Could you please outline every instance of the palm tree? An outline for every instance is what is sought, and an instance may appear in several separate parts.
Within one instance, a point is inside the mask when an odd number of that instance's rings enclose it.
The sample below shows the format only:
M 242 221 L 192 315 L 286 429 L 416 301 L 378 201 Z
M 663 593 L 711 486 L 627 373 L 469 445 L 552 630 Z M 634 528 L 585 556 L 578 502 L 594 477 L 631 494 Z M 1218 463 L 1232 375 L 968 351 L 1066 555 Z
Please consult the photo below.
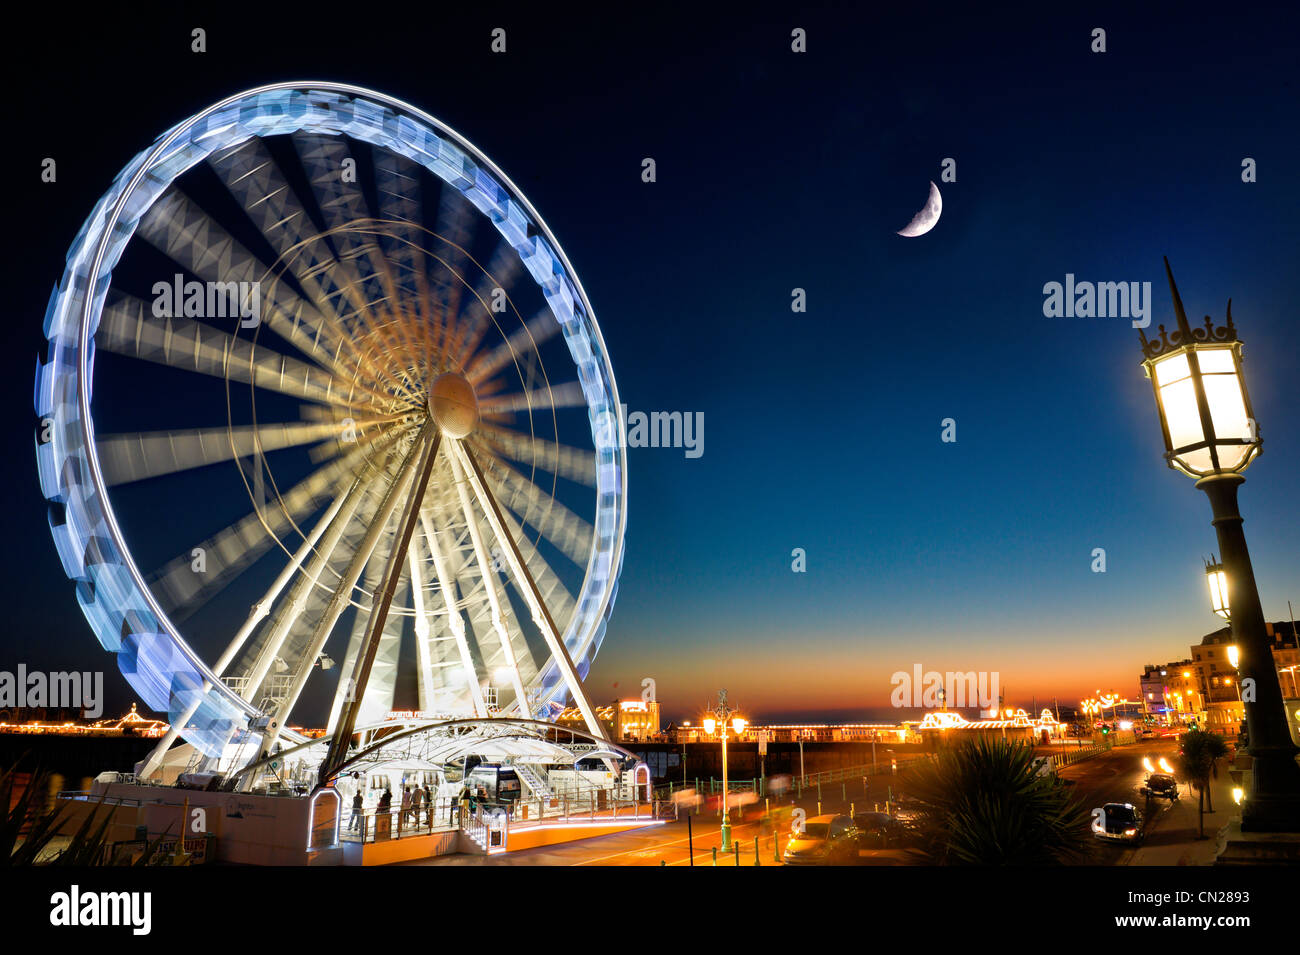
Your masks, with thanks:
M 1198 806 L 1198 818 L 1199 838 L 1204 838 L 1204 814 L 1209 800 L 1209 812 L 1214 812 L 1209 791 L 1210 779 L 1217 779 L 1217 761 L 1228 754 L 1227 747 L 1221 736 L 1193 728 L 1180 738 L 1180 752 L 1177 760 L 1179 775 L 1197 789 L 1199 795 Z
M 1016 865 L 1068 864 L 1085 860 L 1090 846 L 1087 811 L 1054 776 L 1038 774 L 1032 747 L 996 738 L 978 738 L 941 750 L 934 759 L 924 761 L 904 776 L 905 791 L 916 806 L 917 818 L 912 824 L 921 839 L 923 853 L 931 864 Z
M 62 809 L 43 807 L 44 793 L 48 792 L 51 774 L 38 768 L 32 772 L 28 784 L 17 797 L 13 796 L 21 761 L 0 774 L 0 866 L 52 865 L 90 866 L 107 864 L 107 849 L 109 845 L 109 826 L 116 810 L 112 808 L 101 818 L 102 801 L 92 809 L 62 849 L 55 851 L 50 847 L 68 818 Z M 138 864 L 156 864 L 161 837 L 147 845 Z

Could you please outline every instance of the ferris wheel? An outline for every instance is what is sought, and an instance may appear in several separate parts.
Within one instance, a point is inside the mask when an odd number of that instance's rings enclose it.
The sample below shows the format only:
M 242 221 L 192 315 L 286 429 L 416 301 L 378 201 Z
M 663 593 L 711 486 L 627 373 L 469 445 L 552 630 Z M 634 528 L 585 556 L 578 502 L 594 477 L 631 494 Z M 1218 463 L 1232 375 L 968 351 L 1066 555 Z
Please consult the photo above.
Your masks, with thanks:
M 37 467 L 57 550 L 93 631 L 147 707 L 168 713 L 172 731 L 149 765 L 179 736 L 210 761 L 249 761 L 275 744 L 304 741 L 292 725 L 323 725 L 344 748 L 353 731 L 411 703 L 424 717 L 545 719 L 571 697 L 593 734 L 604 735 L 581 683 L 603 639 L 621 568 L 626 494 L 624 427 L 612 368 L 587 295 L 553 234 L 514 184 L 476 148 L 440 121 L 383 93 L 331 82 L 271 84 L 231 96 L 175 126 L 122 170 L 78 234 L 44 319 L 49 351 L 36 374 Z

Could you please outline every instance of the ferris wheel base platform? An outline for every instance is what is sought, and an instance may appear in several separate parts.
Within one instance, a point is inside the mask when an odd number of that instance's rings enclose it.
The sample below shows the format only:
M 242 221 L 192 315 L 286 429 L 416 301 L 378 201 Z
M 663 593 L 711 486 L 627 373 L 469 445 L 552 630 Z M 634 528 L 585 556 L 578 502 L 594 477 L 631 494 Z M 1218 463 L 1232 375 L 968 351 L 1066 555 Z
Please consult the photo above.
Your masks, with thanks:
M 454 854 L 494 855 L 581 840 L 665 824 L 642 807 L 637 815 L 608 810 L 556 819 L 514 821 L 503 831 L 476 839 L 470 831 L 451 826 L 371 841 L 351 841 L 347 829 L 349 813 L 337 791 L 329 787 L 304 796 L 237 793 L 109 780 L 101 778 L 89 792 L 60 793 L 57 801 L 65 816 L 63 831 L 73 833 L 99 804 L 115 809 L 107 842 L 123 847 L 159 840 L 167 841 L 184 831 L 187 851 L 193 841 L 204 843 L 203 862 L 236 865 L 285 866 L 364 866 L 385 865 Z

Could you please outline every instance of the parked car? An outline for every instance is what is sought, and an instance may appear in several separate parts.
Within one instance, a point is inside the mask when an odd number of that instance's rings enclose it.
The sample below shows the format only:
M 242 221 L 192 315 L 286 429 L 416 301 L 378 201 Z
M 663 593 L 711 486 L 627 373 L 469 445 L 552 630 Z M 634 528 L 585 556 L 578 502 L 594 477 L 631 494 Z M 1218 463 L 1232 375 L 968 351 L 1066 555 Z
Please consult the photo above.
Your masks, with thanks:
M 795 834 L 785 847 L 783 862 L 788 865 L 838 865 L 852 863 L 857 847 L 857 833 L 852 820 L 847 815 L 826 814 L 807 819 L 802 832 Z
M 1103 841 L 1136 844 L 1140 844 L 1145 838 L 1145 822 L 1141 812 L 1130 803 L 1108 803 L 1101 807 L 1093 810 L 1092 830 L 1095 837 Z
M 1172 775 L 1161 773 L 1156 773 L 1148 776 L 1141 791 L 1145 795 L 1149 798 L 1168 798 L 1171 802 L 1179 799 L 1178 783 Z
M 912 830 L 900 820 L 881 812 L 863 812 L 853 816 L 853 825 L 857 832 L 857 847 L 859 851 L 875 849 L 902 848 L 913 845 L 916 839 Z

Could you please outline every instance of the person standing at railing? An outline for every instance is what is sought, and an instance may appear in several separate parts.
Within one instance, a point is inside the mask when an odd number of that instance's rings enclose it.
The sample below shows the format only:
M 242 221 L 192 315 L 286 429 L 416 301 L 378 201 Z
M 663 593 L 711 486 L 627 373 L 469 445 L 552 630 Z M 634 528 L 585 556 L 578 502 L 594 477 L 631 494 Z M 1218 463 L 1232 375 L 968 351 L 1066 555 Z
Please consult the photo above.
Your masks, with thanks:
M 434 825 L 434 820 L 435 806 L 434 795 L 430 785 L 427 781 L 424 788 L 424 800 L 426 808 L 427 823 L 431 830 Z
M 401 802 L 399 818 L 399 834 L 401 833 L 407 821 L 409 821 L 412 808 L 412 797 L 410 785 L 404 787 Z
M 471 792 L 467 784 L 463 785 L 457 801 L 459 807 L 461 824 L 463 825 L 468 818 L 473 806 L 473 801 Z
M 359 784 L 355 791 L 352 803 L 352 813 L 349 827 L 350 831 L 360 831 L 364 808 L 363 796 Z
M 412 795 L 413 826 L 418 830 L 421 824 L 421 811 L 423 807 L 424 795 L 424 789 L 417 784 Z

